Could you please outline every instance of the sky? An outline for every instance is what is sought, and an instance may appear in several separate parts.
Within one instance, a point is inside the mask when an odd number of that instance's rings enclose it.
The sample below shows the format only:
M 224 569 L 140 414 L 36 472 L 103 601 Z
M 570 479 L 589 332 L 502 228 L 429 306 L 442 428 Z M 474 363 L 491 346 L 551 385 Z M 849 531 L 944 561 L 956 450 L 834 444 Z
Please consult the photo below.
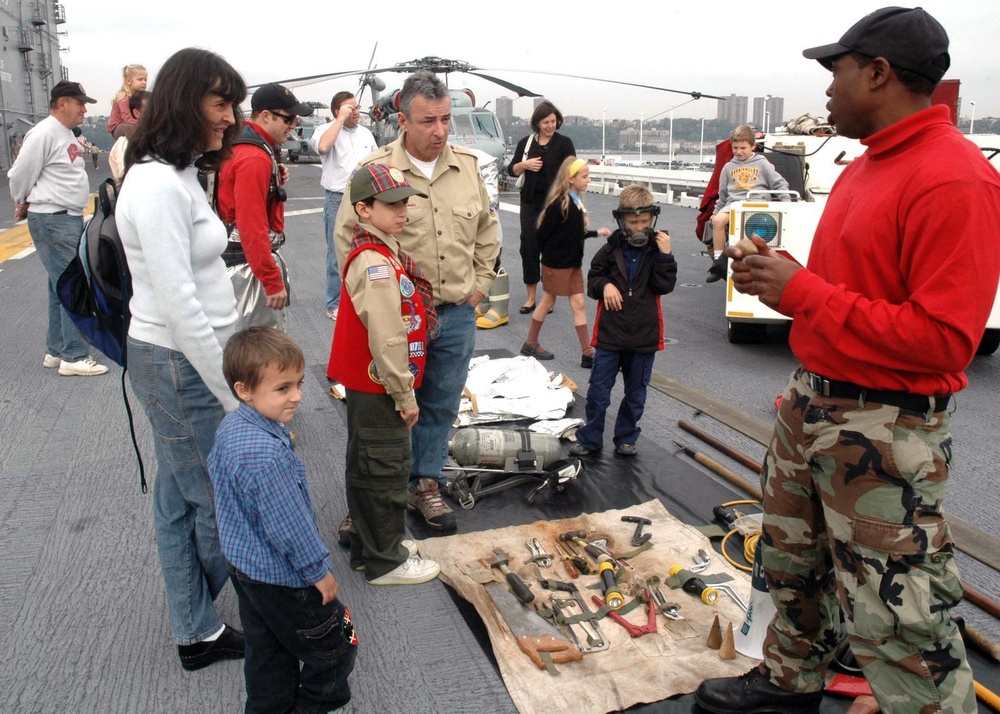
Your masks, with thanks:
M 716 118 L 716 99 L 691 100 L 685 95 L 547 75 L 540 72 L 580 75 L 725 96 L 761 96 L 785 97 L 785 119 L 807 113 L 824 117 L 829 72 L 800 54 L 804 48 L 835 42 L 853 23 L 882 4 L 865 0 L 761 3 L 725 0 L 694 2 L 631 0 L 622 4 L 628 14 L 615 17 L 611 3 L 600 14 L 586 9 L 584 3 L 489 2 L 445 0 L 419 3 L 385 0 L 372 4 L 365 2 L 235 3 L 216 0 L 173 0 L 163 3 L 140 0 L 63 0 L 67 17 L 61 62 L 99 103 L 89 110 L 94 114 L 107 114 L 125 64 L 138 63 L 148 68 L 152 85 L 158 68 L 174 51 L 194 45 L 222 54 L 252 85 L 331 72 L 366 69 L 375 48 L 374 67 L 384 67 L 429 55 L 463 61 L 549 98 L 566 115 L 647 120 L 673 117 Z M 1000 52 L 996 47 L 996 28 L 1000 26 L 1000 3 L 995 0 L 923 0 L 922 6 L 942 23 L 950 36 L 952 65 L 945 78 L 961 80 L 962 115 L 979 117 L 1000 116 Z M 334 91 L 358 89 L 358 79 L 342 79 L 294 88 L 297 98 L 328 104 Z M 475 77 L 452 73 L 449 85 L 473 89 L 479 104 L 515 94 Z M 533 109 L 530 97 L 515 100 L 513 113 L 527 118 Z M 399 87 L 406 75 L 383 74 L 389 90 Z

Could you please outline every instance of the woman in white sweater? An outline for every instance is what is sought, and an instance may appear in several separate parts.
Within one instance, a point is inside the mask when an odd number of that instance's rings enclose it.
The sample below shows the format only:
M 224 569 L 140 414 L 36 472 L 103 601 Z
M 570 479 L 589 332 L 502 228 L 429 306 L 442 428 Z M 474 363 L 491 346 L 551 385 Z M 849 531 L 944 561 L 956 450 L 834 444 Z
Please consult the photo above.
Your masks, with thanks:
M 159 557 L 167 592 L 172 629 L 183 668 L 195 670 L 221 659 L 243 657 L 243 634 L 221 622 L 213 602 L 229 578 L 219 543 L 214 513 L 214 500 L 206 464 L 220 420 L 238 405 L 222 374 L 222 350 L 236 323 L 235 297 L 220 256 L 227 243 L 226 229 L 211 208 L 198 179 L 198 169 L 214 169 L 230 154 L 232 141 L 243 121 L 239 106 L 246 96 L 245 82 L 225 60 L 209 51 L 191 48 L 175 53 L 163 66 L 126 152 L 126 173 L 116 210 L 117 222 L 132 276 L 133 292 L 127 354 L 130 381 L 152 425 L 157 457 L 157 473 L 154 486 L 154 521 Z

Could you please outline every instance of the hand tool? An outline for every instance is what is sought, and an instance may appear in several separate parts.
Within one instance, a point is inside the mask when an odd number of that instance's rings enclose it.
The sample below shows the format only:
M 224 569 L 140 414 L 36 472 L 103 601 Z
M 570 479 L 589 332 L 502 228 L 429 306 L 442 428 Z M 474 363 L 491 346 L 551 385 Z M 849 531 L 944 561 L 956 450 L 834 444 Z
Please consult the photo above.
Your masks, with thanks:
M 652 534 L 647 533 L 643 535 L 642 530 L 645 525 L 651 525 L 652 521 L 647 518 L 627 515 L 620 518 L 624 522 L 629 522 L 637 524 L 636 528 L 631 540 L 631 544 L 637 547 L 642 545 L 651 539 Z
M 525 543 L 532 555 L 529 561 L 537 563 L 541 568 L 546 568 L 552 566 L 552 556 L 544 552 L 540 542 L 537 538 L 533 538 Z
M 687 569 L 691 572 L 700 573 L 707 569 L 711 562 L 711 556 L 703 549 L 699 549 L 697 554 L 692 557 L 694 564 Z
M 658 612 L 669 619 L 679 621 L 685 619 L 677 612 L 680 606 L 668 600 L 660 587 L 652 587 L 650 590 L 652 600 L 655 604 Z
M 753 495 L 758 500 L 762 499 L 761 489 L 736 474 L 721 464 L 686 444 L 677 440 L 672 440 L 679 450 L 730 483 Z
M 548 579 L 538 580 L 540 586 L 548 590 L 571 592 L 575 592 L 579 590 L 575 584 Z
M 557 622 L 568 630 L 577 646 L 584 654 L 608 649 L 610 644 L 578 591 L 564 595 L 553 594 L 550 598 Z
M 578 530 L 561 533 L 558 538 L 562 541 L 574 542 L 581 546 L 587 554 L 597 561 L 601 555 L 608 554 L 599 547 L 588 542 L 584 538 L 588 533 L 583 530 Z
M 715 588 L 708 586 L 699 578 L 694 574 L 678 565 L 675 565 L 670 568 L 667 584 L 674 588 L 679 587 L 690 593 L 700 597 L 705 604 L 714 605 L 718 598 L 718 592 Z
M 748 606 L 742 598 L 731 585 L 724 583 L 715 583 L 714 588 L 729 595 L 732 600 L 746 613 L 748 609 Z
M 612 610 L 617 610 L 621 608 L 624 603 L 624 598 L 615 580 L 615 568 L 613 559 L 609 556 L 602 553 L 598 561 L 598 572 L 602 581 L 602 588 L 604 595 L 604 600 Z
M 577 646 L 564 638 L 563 634 L 533 610 L 521 604 L 500 582 L 490 582 L 484 586 L 498 612 L 513 634 L 519 646 L 531 659 L 539 669 L 547 669 L 550 663 L 562 663 L 581 660 L 583 655 Z
M 646 634 L 656 633 L 657 629 L 655 605 L 651 597 L 647 602 L 647 623 L 644 625 L 636 625 L 628 621 L 621 615 L 613 610 L 609 611 L 608 615 L 625 629 L 633 639 Z M 605 607 L 605 601 L 599 596 L 593 595 L 591 600 L 600 607 Z
M 509 561 L 509 557 L 501 548 L 497 548 L 493 551 L 495 555 L 494 559 L 483 561 L 490 567 L 498 568 L 504 575 L 513 592 L 517 599 L 526 604 L 534 601 L 534 594 L 530 589 L 518 575 L 510 570 L 508 566 Z
M 579 578 L 580 572 L 574 563 L 572 557 L 566 549 L 561 544 L 557 542 L 556 547 L 562 558 L 568 574 L 572 579 Z

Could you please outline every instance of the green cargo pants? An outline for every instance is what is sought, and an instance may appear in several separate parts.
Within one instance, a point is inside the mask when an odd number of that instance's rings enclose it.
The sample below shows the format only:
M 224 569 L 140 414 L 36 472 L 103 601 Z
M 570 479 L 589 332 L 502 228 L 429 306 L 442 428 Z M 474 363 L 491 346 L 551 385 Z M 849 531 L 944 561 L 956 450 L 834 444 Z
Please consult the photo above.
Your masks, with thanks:
M 943 411 L 923 415 L 884 404 L 819 396 L 795 370 L 784 392 L 765 463 L 762 560 L 768 585 L 777 610 L 764 643 L 764 657 L 772 682 L 789 691 L 819 691 L 841 632 L 841 609 L 852 649 L 884 713 L 976 712 L 971 668 L 950 611 L 963 594 L 953 553 L 953 543 L 942 509 L 951 453 L 950 415 Z
M 351 553 L 351 566 L 365 565 L 365 578 L 370 581 L 391 571 L 406 560 L 410 553 L 401 545 L 405 530 L 404 522 L 410 469 L 410 432 L 395 408 L 394 400 L 389 395 L 346 390 L 348 437 L 345 477 L 347 502 L 353 525 Z

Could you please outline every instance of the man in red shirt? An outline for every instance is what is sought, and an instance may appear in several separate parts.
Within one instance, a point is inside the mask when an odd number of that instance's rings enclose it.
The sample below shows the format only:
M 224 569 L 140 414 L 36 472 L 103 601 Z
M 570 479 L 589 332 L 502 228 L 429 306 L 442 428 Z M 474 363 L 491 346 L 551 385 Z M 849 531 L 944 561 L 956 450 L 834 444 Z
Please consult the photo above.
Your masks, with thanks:
M 831 191 L 805 268 L 778 255 L 756 236 L 759 255 L 745 256 L 732 246 L 734 288 L 793 318 L 789 345 L 801 363 L 785 388 L 766 461 L 761 561 L 776 613 L 764 639 L 762 664 L 741 677 L 705 680 L 694 695 L 700 707 L 714 714 L 818 711 L 825 674 L 844 632 L 883 712 L 977 712 L 972 672 L 951 609 L 964 595 L 943 503 L 951 460 L 951 396 L 968 384 L 964 373 L 982 336 L 1000 278 L 1000 176 L 951 122 L 948 106 L 932 105 L 931 94 L 950 65 L 948 34 L 925 10 L 890 7 L 875 11 L 855 24 L 838 42 L 803 52 L 832 72 L 827 105 L 838 134 L 859 139 L 868 150 L 845 169 Z
M 286 197 L 283 185 L 287 179 L 287 167 L 279 163 L 280 147 L 298 123 L 298 117 L 312 114 L 313 108 L 299 102 L 289 89 L 274 83 L 262 85 L 254 94 L 251 101 L 252 115 L 234 142 L 232 157 L 222 167 L 219 173 L 217 192 L 217 211 L 229 230 L 230 244 L 223 256 L 234 285 L 239 316 L 237 330 L 257 325 L 266 325 L 285 330 L 284 308 L 289 304 L 287 270 L 278 250 L 284 243 L 284 202 Z

